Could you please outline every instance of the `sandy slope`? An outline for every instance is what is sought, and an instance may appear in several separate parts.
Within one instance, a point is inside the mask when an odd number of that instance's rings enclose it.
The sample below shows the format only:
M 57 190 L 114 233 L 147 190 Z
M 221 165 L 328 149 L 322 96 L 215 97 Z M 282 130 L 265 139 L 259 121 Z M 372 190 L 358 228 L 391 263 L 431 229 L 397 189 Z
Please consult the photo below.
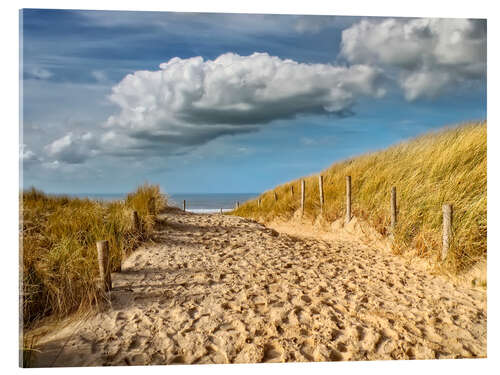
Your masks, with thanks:
M 136 365 L 149 364 L 363 360 L 386 359 L 415 359 L 478 357 L 486 357 L 486 291 L 457 286 L 376 248 L 352 241 L 337 239 L 326 240 L 280 234 L 259 224 L 241 218 L 218 215 L 196 215 L 173 211 L 162 215 L 165 223 L 159 228 L 155 244 L 138 249 L 125 261 L 122 274 L 114 274 L 110 308 L 79 322 L 74 322 L 40 340 L 42 352 L 34 364 L 38 366 Z

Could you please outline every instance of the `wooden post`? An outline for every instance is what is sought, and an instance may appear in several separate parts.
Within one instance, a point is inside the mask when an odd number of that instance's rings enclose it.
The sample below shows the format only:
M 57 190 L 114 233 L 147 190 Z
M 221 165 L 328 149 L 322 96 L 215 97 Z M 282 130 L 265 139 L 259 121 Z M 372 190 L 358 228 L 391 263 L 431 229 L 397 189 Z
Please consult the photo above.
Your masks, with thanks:
M 294 188 L 292 184 L 290 188 L 291 195 L 292 199 L 294 195 Z
M 323 214 L 324 199 L 323 186 L 323 176 L 321 175 L 319 175 L 319 198 L 320 202 L 321 214 Z
M 352 217 L 351 214 L 351 176 L 346 176 L 346 213 L 345 222 L 346 224 L 350 222 Z
M 238 209 L 240 205 L 238 200 L 236 203 L 236 208 Z
M 301 211 L 302 215 L 304 214 L 305 202 L 305 180 L 302 180 L 301 183 Z
M 133 217 L 133 230 L 137 232 L 139 232 L 141 228 L 140 227 L 140 222 L 139 217 L 137 211 L 133 211 L 132 215 Z
M 98 241 L 97 244 L 98 261 L 101 281 L 102 281 L 103 289 L 106 291 L 110 291 L 112 287 L 111 278 L 111 272 L 109 258 L 109 248 L 108 241 L 104 240 L 102 241 Z
M 222 216 L 223 212 L 223 209 L 221 207 L 220 209 L 220 213 Z
M 186 209 L 186 200 L 183 200 L 183 210 L 185 213 Z
M 260 208 L 261 204 L 261 200 L 259 197 L 258 202 L 258 208 Z
M 274 199 L 276 203 L 278 201 L 278 197 L 276 192 L 274 192 Z
M 397 204 L 396 191 L 396 187 L 392 187 L 391 194 L 391 227 L 394 232 L 397 222 Z
M 446 204 L 442 206 L 443 212 L 443 243 L 441 257 L 441 261 L 444 261 L 446 259 L 452 238 L 453 213 L 453 206 L 449 204 Z

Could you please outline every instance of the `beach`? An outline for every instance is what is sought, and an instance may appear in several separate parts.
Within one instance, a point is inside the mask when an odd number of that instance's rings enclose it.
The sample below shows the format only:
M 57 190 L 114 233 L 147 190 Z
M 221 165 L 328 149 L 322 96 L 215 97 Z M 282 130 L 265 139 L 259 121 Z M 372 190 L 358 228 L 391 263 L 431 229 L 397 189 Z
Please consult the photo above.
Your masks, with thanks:
M 153 241 L 143 244 L 123 262 L 121 272 L 112 274 L 113 285 L 108 306 L 84 317 L 70 318 L 54 327 L 40 330 L 33 367 L 227 363 L 286 362 L 461 358 L 486 357 L 486 290 L 456 284 L 380 247 L 350 238 L 316 236 L 312 233 L 301 233 L 299 227 L 283 224 L 267 227 L 254 221 L 230 215 L 189 213 L 170 207 L 160 215 Z

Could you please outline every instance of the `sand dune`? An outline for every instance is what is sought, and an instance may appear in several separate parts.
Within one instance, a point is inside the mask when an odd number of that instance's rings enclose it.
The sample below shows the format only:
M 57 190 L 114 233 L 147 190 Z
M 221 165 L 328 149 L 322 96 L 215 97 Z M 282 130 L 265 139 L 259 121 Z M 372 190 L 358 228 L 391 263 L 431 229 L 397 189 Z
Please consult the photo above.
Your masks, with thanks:
M 35 360 L 34 366 L 72 366 L 268 362 L 486 357 L 486 291 L 458 286 L 373 246 L 341 238 L 328 239 L 291 236 L 242 218 L 219 215 L 196 215 L 174 210 L 164 214 L 154 243 L 140 248 L 126 259 L 121 273 L 113 274 L 110 308 L 79 321 L 72 322 L 39 340 L 41 352 Z

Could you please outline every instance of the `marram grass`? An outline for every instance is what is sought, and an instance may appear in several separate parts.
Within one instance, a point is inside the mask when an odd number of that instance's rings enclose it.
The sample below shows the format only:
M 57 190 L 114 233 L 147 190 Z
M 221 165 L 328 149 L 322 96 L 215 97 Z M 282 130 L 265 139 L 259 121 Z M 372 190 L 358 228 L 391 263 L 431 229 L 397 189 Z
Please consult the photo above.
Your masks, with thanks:
M 158 186 L 144 184 L 123 201 L 103 202 L 86 199 L 70 198 L 66 196 L 50 196 L 33 188 L 22 192 L 21 197 L 21 216 L 22 276 L 22 304 L 23 324 L 26 328 L 41 318 L 51 315 L 61 317 L 81 309 L 85 310 L 100 303 L 105 296 L 96 281 L 99 276 L 97 260 L 96 240 L 109 240 L 110 258 L 113 272 L 118 269 L 122 252 L 128 252 L 151 235 L 155 216 L 167 203 Z M 133 210 L 137 211 L 141 220 L 141 229 L 133 230 L 132 215 Z
M 388 234 L 390 227 L 390 205 L 391 187 L 396 186 L 398 205 L 398 224 L 394 234 L 393 251 L 400 254 L 410 249 L 416 249 L 419 256 L 438 259 L 442 246 L 442 205 L 449 203 L 453 205 L 453 239 L 447 259 L 444 265 L 447 270 L 457 274 L 468 269 L 478 261 L 486 258 L 487 214 L 487 122 L 467 124 L 430 133 L 396 145 L 385 150 L 364 155 L 334 164 L 322 172 L 325 199 L 324 216 L 330 222 L 345 216 L 345 176 L 352 176 L 352 214 L 367 221 L 382 234 Z M 276 219 L 289 220 L 300 207 L 300 179 L 284 184 L 264 193 L 259 197 L 240 206 L 233 214 L 268 222 Z M 320 214 L 318 174 L 304 178 L 306 184 L 305 219 L 313 220 Z M 278 196 L 278 203 L 274 199 L 274 191 Z M 260 209 L 257 202 L 260 197 L 262 203 Z M 290 191 L 292 184 L 294 188 L 293 198 Z

